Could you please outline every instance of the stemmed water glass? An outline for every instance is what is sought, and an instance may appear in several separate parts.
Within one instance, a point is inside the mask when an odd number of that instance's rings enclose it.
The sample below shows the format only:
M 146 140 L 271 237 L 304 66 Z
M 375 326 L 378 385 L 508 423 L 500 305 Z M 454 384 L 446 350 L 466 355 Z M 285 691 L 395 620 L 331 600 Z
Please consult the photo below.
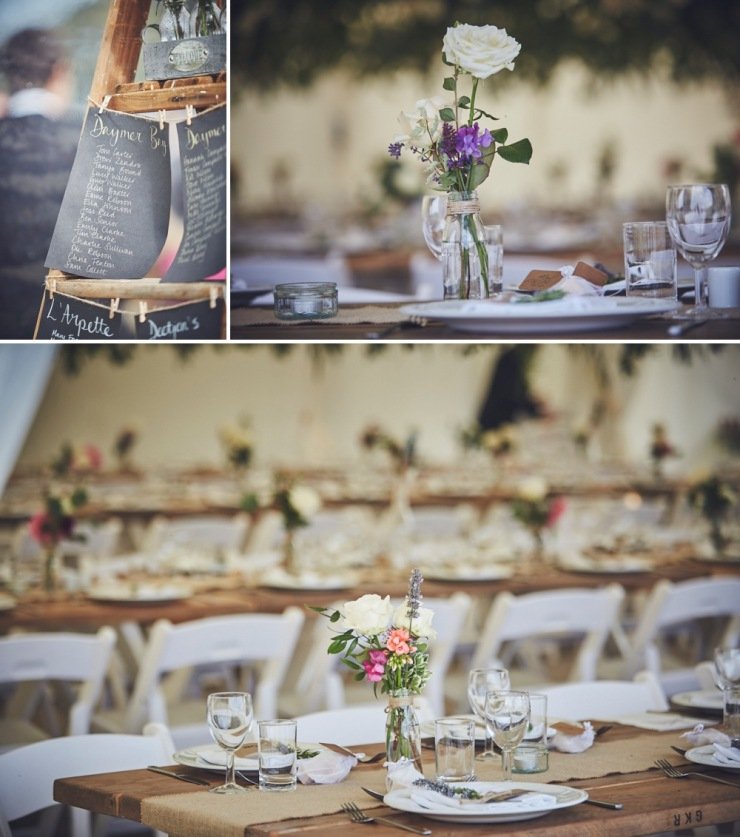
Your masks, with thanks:
M 530 708 L 529 694 L 525 692 L 505 690 L 494 690 L 487 693 L 485 706 L 486 718 L 492 730 L 495 743 L 502 749 L 504 781 L 512 781 L 512 753 L 523 739 L 529 722 Z
M 740 647 L 717 647 L 714 652 L 714 660 L 716 671 L 716 675 L 715 679 L 718 685 L 722 689 L 740 686 Z
M 485 728 L 485 750 L 475 757 L 480 761 L 497 758 L 493 748 L 493 737 L 491 728 L 487 722 L 485 705 L 488 692 L 495 690 L 508 690 L 510 686 L 509 670 L 498 668 L 492 668 L 486 669 L 480 668 L 469 671 L 467 693 L 470 706 L 476 715 L 482 722 Z
M 244 793 L 247 789 L 236 784 L 234 763 L 236 750 L 242 746 L 252 726 L 253 712 L 251 694 L 242 692 L 223 692 L 210 694 L 207 700 L 207 719 L 210 732 L 215 742 L 227 753 L 225 784 L 210 789 L 216 793 Z
M 695 271 L 695 305 L 684 312 L 684 316 L 704 318 L 723 315 L 708 308 L 706 298 L 707 265 L 719 254 L 726 240 L 730 228 L 731 212 L 730 194 L 727 184 L 693 184 L 669 186 L 666 194 L 666 219 L 671 237 L 680 253 Z

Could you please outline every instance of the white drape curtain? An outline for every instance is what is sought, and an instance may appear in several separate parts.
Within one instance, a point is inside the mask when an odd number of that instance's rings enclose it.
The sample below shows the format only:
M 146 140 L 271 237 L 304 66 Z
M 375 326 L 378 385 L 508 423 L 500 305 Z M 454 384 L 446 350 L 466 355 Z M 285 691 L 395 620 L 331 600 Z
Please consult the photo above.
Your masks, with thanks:
M 0 347 L 0 496 L 3 491 L 19 455 L 34 418 L 43 398 L 54 363 L 57 350 L 57 346 L 42 344 L 17 344 Z

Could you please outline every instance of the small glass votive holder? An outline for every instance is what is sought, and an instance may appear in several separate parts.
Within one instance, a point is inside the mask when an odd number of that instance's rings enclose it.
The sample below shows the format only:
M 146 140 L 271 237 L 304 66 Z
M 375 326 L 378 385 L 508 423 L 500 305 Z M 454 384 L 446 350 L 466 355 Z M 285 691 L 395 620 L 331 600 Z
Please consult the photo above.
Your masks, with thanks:
M 470 781 L 474 779 L 475 739 L 475 721 L 467 718 L 450 717 L 435 720 L 435 757 L 436 779 L 447 782 Z
M 295 791 L 297 780 L 297 724 L 296 720 L 275 719 L 258 722 L 259 736 L 259 789 L 263 791 Z
M 724 730 L 731 739 L 740 738 L 740 685 L 729 685 L 723 689 L 723 724 Z
M 338 309 L 338 293 L 336 283 L 297 282 L 276 285 L 273 292 L 274 300 L 274 313 L 278 319 L 289 320 L 326 319 L 337 315 Z
M 513 751 L 512 766 L 512 772 L 520 774 L 538 773 L 547 771 L 549 766 L 549 757 L 547 739 L 548 734 L 547 711 L 547 695 L 530 693 L 530 716 L 527 730 L 524 741 Z

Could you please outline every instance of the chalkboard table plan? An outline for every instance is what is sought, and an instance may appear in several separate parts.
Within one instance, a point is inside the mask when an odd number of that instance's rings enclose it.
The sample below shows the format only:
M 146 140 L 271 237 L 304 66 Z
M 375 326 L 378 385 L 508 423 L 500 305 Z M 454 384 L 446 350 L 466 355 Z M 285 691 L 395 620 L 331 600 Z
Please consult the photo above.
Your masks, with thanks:
M 123 315 L 108 306 L 76 298 L 59 292 L 55 293 L 45 290 L 43 296 L 34 339 L 63 340 L 121 340 L 123 325 Z
M 89 108 L 45 265 L 88 278 L 138 278 L 145 275 L 160 254 L 167 236 L 170 207 L 171 167 L 167 123 L 99 108 Z
M 225 308 L 223 298 L 184 303 L 177 305 L 148 311 L 144 317 L 136 316 L 135 331 L 136 340 L 217 340 L 223 338 L 222 327 Z

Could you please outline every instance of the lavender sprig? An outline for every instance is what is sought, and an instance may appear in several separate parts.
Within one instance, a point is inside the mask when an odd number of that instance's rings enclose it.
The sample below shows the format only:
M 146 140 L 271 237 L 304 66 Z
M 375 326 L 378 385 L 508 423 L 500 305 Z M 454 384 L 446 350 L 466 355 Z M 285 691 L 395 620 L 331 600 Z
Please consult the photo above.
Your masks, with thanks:
M 418 569 L 413 569 L 410 576 L 407 600 L 407 612 L 410 622 L 411 622 L 419 616 L 422 599 L 421 588 L 421 584 L 423 580 L 421 573 Z

